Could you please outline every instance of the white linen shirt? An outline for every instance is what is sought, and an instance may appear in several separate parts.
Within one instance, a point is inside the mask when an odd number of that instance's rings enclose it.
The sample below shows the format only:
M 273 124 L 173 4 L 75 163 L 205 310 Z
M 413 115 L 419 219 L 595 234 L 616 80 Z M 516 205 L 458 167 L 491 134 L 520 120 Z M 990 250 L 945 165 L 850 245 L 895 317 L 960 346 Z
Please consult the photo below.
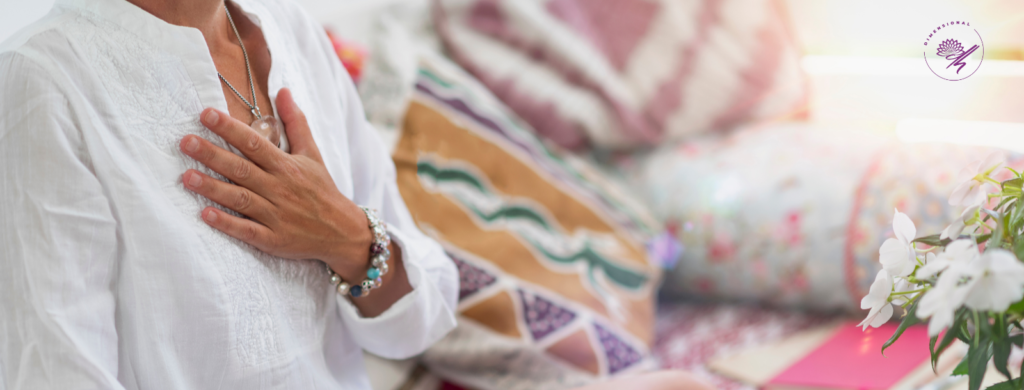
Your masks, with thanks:
M 200 210 L 214 203 L 184 189 L 180 177 L 189 167 L 220 177 L 178 151 L 178 143 L 185 134 L 196 134 L 226 148 L 226 143 L 203 127 L 197 119 L 205 106 L 227 111 L 226 98 L 204 38 L 198 30 L 169 24 L 123 0 L 63 0 L 44 18 L 3 44 L 0 54 L 0 389 L 369 389 L 361 350 L 392 359 L 417 355 L 453 328 L 458 282 L 456 269 L 438 244 L 417 230 L 395 186 L 395 169 L 384 146 L 365 119 L 353 85 L 336 58 L 320 26 L 293 3 L 271 0 L 235 0 L 248 17 L 260 25 L 272 56 L 269 84 L 272 100 L 283 86 L 291 89 L 300 108 L 304 110 L 326 166 L 341 192 L 355 202 L 380 210 L 402 252 L 412 291 L 377 318 L 361 318 L 352 304 L 333 291 L 321 262 L 287 260 L 270 256 L 207 226 L 200 218 Z

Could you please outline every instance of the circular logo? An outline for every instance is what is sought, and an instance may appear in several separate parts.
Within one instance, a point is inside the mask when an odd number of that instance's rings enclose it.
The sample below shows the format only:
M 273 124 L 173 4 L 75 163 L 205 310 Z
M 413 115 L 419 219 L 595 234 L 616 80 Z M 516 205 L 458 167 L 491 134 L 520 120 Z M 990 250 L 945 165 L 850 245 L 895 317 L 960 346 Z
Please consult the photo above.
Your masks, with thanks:
M 948 81 L 959 81 L 971 76 L 980 68 L 984 55 L 984 44 L 979 33 L 969 23 L 961 21 L 954 21 L 940 25 L 930 33 L 924 43 L 924 56 L 927 66 L 937 76 Z

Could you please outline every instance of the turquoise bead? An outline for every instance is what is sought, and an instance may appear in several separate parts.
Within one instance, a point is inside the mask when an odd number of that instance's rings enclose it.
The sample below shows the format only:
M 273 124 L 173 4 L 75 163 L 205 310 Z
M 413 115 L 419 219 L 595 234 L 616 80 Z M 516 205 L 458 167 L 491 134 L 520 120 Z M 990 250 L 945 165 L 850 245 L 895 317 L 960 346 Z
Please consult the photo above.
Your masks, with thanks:
M 379 268 L 373 267 L 371 267 L 367 272 L 367 277 L 372 280 L 372 279 L 376 279 L 381 276 L 380 275 L 381 272 Z

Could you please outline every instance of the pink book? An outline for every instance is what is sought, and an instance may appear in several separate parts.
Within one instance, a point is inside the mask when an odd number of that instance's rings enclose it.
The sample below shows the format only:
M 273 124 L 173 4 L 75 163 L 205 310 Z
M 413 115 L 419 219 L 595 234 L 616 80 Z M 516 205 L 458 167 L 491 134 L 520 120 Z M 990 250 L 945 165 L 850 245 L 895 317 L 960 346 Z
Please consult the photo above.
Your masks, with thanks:
M 897 324 L 887 324 L 877 328 L 868 328 L 865 332 L 851 324 L 843 325 L 831 338 L 771 380 L 763 387 L 768 390 L 803 389 L 849 389 L 862 390 L 889 389 L 929 359 L 929 339 L 926 326 L 914 326 L 907 329 L 896 343 L 886 349 L 884 357 L 880 352 L 881 347 L 894 333 L 897 328 Z

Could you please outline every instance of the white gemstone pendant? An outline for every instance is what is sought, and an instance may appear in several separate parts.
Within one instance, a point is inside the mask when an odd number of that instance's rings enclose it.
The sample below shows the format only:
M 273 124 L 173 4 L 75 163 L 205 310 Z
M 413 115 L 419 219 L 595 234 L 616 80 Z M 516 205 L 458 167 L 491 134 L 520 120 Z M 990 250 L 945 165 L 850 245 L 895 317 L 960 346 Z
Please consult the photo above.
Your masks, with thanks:
M 253 122 L 251 126 L 254 130 L 265 137 L 284 151 L 289 152 L 287 138 L 284 133 L 284 128 L 281 122 L 276 117 L 270 116 L 265 116 Z

